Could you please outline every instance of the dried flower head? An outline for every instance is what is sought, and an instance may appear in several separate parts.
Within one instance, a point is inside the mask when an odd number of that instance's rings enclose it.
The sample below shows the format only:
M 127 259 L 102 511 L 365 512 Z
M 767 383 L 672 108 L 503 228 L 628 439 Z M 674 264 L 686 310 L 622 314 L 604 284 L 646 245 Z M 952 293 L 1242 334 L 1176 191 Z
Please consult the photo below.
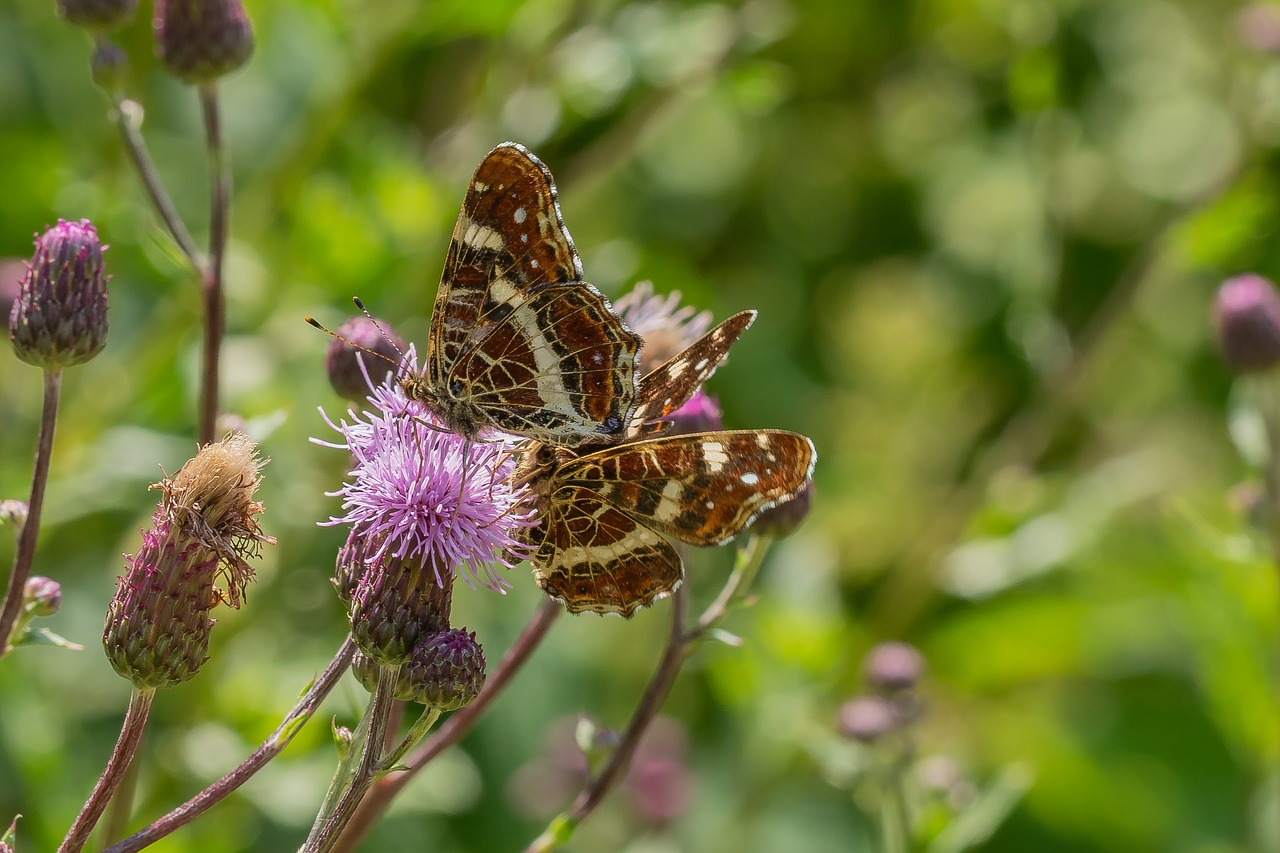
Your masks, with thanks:
M 263 509 L 253 496 L 261 481 L 262 461 L 252 440 L 237 432 L 222 441 L 207 445 L 173 477 L 154 486 L 163 492 L 150 530 L 144 532 L 142 547 L 129 561 L 108 611 L 103 639 L 105 652 L 116 671 L 140 688 L 157 688 L 182 683 L 193 676 L 206 659 L 209 636 L 214 620 L 207 614 L 220 600 L 238 608 L 254 571 L 246 560 L 275 539 L 262 533 L 256 519 Z M 226 589 L 214 587 L 220 579 Z
M 137 4 L 137 0 L 57 0 L 58 12 L 70 23 L 94 31 L 100 31 L 112 29 L 124 23 L 132 16 Z
M 483 687 L 486 677 L 486 659 L 474 633 L 458 628 L 451 628 L 424 636 L 416 643 L 408 660 L 400 668 L 394 693 L 396 699 L 424 704 L 444 712 L 458 709 L 472 702 Z M 353 661 L 353 671 L 362 685 L 372 693 L 376 688 L 378 679 L 377 663 L 360 651 Z
M 380 384 L 395 370 L 405 349 L 405 342 L 383 321 L 357 315 L 344 322 L 329 345 L 326 355 L 326 369 L 331 386 L 343 398 L 355 401 L 364 400 L 371 384 Z M 361 349 L 370 350 L 383 356 L 386 360 L 364 353 Z
M 179 79 L 192 84 L 208 83 L 238 69 L 247 62 L 253 52 L 254 42 L 251 24 L 240 0 L 156 0 L 154 27 L 159 57 L 166 68 Z
M 36 249 L 9 313 L 9 336 L 18 357 L 29 364 L 46 369 L 58 369 L 84 362 L 94 357 L 105 345 L 107 330 L 107 276 L 104 271 L 103 252 L 95 227 L 87 220 L 74 222 L 61 221 L 35 240 Z
M 651 281 L 641 281 L 614 303 L 614 308 L 632 330 L 643 338 L 644 344 L 640 366 L 640 374 L 648 373 L 682 351 L 708 331 L 711 325 L 712 315 L 710 311 L 698 311 L 691 306 L 680 306 L 681 294 L 677 290 L 665 296 L 656 295 Z
M 1258 275 L 1246 274 L 1225 280 L 1217 292 L 1214 304 L 1214 314 L 1219 336 L 1219 344 L 1225 360 L 1232 369 L 1242 373 L 1266 370 L 1280 363 L 1280 296 L 1270 281 Z

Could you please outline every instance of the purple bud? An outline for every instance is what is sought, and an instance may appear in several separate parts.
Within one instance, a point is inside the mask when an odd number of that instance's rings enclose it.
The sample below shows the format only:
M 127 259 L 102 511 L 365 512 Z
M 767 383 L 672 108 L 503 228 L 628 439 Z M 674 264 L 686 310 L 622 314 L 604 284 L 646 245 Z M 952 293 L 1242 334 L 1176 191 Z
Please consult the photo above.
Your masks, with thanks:
M 107 276 L 104 272 L 103 251 L 95 227 L 86 219 L 77 223 L 59 220 L 58 224 L 36 239 L 36 249 L 9 314 L 9 337 L 19 359 L 45 369 L 58 369 L 88 361 L 104 348 L 107 331 Z
M 869 686 L 878 691 L 888 693 L 911 689 L 915 687 L 924 670 L 924 659 L 918 650 L 910 644 L 899 642 L 886 642 L 873 647 L 864 660 L 864 673 Z
M 1280 296 L 1270 281 L 1258 275 L 1246 274 L 1226 280 L 1219 288 L 1214 303 L 1214 316 L 1218 330 L 1220 347 L 1225 360 L 1234 371 L 1242 373 L 1266 370 L 1280 363 Z
M 420 639 L 449 629 L 453 582 L 452 570 L 436 571 L 417 557 L 402 558 L 386 553 L 380 560 L 364 566 L 362 575 L 355 584 L 350 615 L 353 638 L 360 650 L 377 663 L 385 665 L 407 664 Z
M 761 512 L 752 524 L 752 530 L 758 534 L 781 538 L 788 536 L 800 526 L 810 512 L 814 488 L 812 480 L 808 480 L 796 494 Z
M 55 614 L 60 608 L 62 597 L 60 584 L 47 577 L 39 576 L 28 577 L 24 587 L 23 600 L 34 616 L 49 616 Z
M 361 314 L 349 319 L 338 328 L 338 337 L 331 341 L 326 354 L 326 369 L 330 383 L 338 394 L 347 400 L 362 401 L 371 393 L 370 384 L 380 385 L 400 364 L 405 347 L 403 340 L 391 330 L 390 326 L 381 320 L 373 321 Z M 361 348 L 380 354 L 382 358 L 362 352 Z M 361 360 L 368 375 L 368 382 L 360 365 Z
M 137 4 L 137 0 L 57 0 L 58 12 L 70 23 L 95 31 L 112 29 L 124 23 L 132 16 Z
M 876 696 L 865 696 L 853 699 L 845 703 L 840 710 L 838 721 L 839 730 L 846 737 L 869 744 L 899 728 L 900 720 L 891 703 L 882 697 Z
M 240 0 L 156 0 L 154 27 L 160 59 L 166 68 L 179 79 L 192 84 L 209 83 L 243 66 L 251 56 L 254 44 L 251 25 Z
M 413 701 L 445 711 L 455 710 L 473 701 L 483 687 L 486 676 L 486 663 L 482 649 L 473 632 L 451 628 L 422 638 L 414 648 L 408 661 L 400 666 L 394 692 L 395 698 L 402 701 Z M 353 662 L 353 672 L 364 687 L 371 692 L 377 687 L 379 665 L 363 652 L 357 652 Z

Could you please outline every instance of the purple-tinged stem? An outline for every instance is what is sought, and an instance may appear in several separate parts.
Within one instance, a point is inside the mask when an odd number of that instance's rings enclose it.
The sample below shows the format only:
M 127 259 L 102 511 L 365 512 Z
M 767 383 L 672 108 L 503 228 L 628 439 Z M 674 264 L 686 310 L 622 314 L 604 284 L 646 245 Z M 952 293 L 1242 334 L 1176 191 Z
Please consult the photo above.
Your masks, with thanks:
M 319 831 L 304 844 L 301 853 L 329 853 L 338 842 L 342 831 L 353 816 L 364 796 L 377 780 L 390 710 L 395 701 L 394 695 L 400 666 L 379 666 L 379 677 L 368 714 L 368 723 L 358 764 L 344 791 Z
M 352 640 L 348 637 L 325 670 L 312 684 L 270 737 L 239 766 L 187 802 L 139 832 L 108 848 L 104 853 L 136 853 L 190 822 L 238 788 L 284 749 L 313 714 L 348 668 L 355 648 Z
M 209 156 L 211 191 L 209 265 L 203 272 L 204 323 L 205 327 L 198 437 L 201 445 L 214 442 L 219 398 L 219 356 L 225 328 L 224 262 L 228 231 L 230 180 L 227 155 L 223 139 L 215 84 L 200 85 L 199 91 Z
M 140 180 L 161 220 L 194 270 L 204 276 L 204 261 L 192 238 L 165 189 L 150 155 L 140 129 L 142 109 L 135 101 L 116 96 L 110 118 L 120 131 L 124 147 L 132 162 Z
M 548 598 L 543 602 L 491 674 L 475 700 L 456 711 L 421 745 L 407 761 L 406 771 L 391 774 L 378 781 L 364 798 L 333 849 L 337 853 L 354 851 L 385 808 L 413 776 L 444 750 L 459 741 L 523 666 L 543 640 L 563 607 Z
M 58 849 L 58 853 L 79 853 L 87 842 L 90 834 L 124 777 L 137 752 L 155 693 L 154 689 L 135 689 L 131 694 L 129 704 L 117 743 L 96 786 Z
M 44 389 L 43 404 L 26 519 L 19 533 L 13 566 L 3 605 L 0 609 L 0 658 L 9 650 L 14 626 L 22 607 L 25 584 L 30 575 L 34 561 L 41 513 L 49 473 L 62 377 L 62 369 L 44 370 Z

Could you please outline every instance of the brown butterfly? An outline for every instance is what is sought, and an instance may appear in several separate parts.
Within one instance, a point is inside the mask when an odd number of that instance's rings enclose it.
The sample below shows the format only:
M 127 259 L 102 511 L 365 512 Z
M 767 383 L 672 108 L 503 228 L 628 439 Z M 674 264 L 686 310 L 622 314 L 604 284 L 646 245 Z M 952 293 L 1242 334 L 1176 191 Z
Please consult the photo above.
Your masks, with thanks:
M 675 590 L 683 579 L 682 560 L 662 533 L 696 545 L 716 545 L 742 532 L 760 512 L 798 493 L 811 476 L 816 455 L 811 440 L 795 433 L 775 430 L 720 431 L 652 438 L 664 425 L 654 421 L 681 406 L 724 360 L 729 347 L 754 320 L 755 312 L 743 312 L 723 322 L 677 356 L 641 379 L 637 407 L 624 442 L 596 450 L 584 447 L 580 453 L 544 445 L 532 447 L 515 474 L 518 481 L 529 483 L 535 494 L 540 523 L 526 533 L 536 580 L 541 588 L 572 612 L 618 613 L 625 617 Z
M 520 144 L 506 142 L 493 149 L 480 163 L 470 183 L 453 232 L 431 319 L 424 370 L 401 380 L 407 395 L 422 402 L 450 430 L 471 439 L 487 427 L 553 444 L 575 446 L 593 436 L 623 436 L 631 420 L 641 340 L 613 312 L 604 295 L 583 280 L 582 264 L 561 216 L 555 185 L 547 167 Z

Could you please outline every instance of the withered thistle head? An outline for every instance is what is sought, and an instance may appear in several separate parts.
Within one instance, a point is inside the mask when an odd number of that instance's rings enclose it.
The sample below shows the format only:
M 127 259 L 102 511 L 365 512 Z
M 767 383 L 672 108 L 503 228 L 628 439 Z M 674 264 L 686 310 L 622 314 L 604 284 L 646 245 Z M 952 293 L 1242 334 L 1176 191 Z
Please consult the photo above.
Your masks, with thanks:
M 94 31 L 108 30 L 119 26 L 127 21 L 132 15 L 137 5 L 137 0 L 58 0 L 57 5 L 59 13 L 70 23 Z
M 21 282 L 18 296 L 11 306 L 9 317 L 9 336 L 15 352 L 22 361 L 46 369 L 58 369 L 88 361 L 104 348 L 107 331 L 107 276 L 104 271 L 103 249 L 94 226 L 86 219 L 77 223 L 62 220 L 35 240 L 36 250 Z
M 457 627 L 423 636 L 414 647 L 408 662 L 400 667 L 395 690 L 395 698 L 402 701 L 412 701 L 445 711 L 457 710 L 473 701 L 483 687 L 486 676 L 486 659 L 474 633 Z M 378 679 L 378 665 L 362 652 L 357 652 L 353 662 L 353 671 L 362 685 L 372 693 L 376 688 Z
M 326 370 L 331 386 L 343 398 L 354 401 L 363 401 L 371 391 L 371 385 L 381 385 L 388 376 L 395 371 L 405 349 L 404 341 L 383 321 L 357 315 L 344 322 L 337 330 L 337 336 L 330 342 L 326 355 Z M 361 348 L 380 354 L 382 358 L 363 352 Z
M 184 82 L 195 84 L 209 83 L 243 66 L 251 56 L 254 44 L 251 24 L 240 0 L 156 0 L 154 26 L 158 54 L 165 68 Z
M 103 639 L 106 655 L 118 673 L 142 689 L 177 685 L 193 677 L 206 659 L 209 636 L 214 620 L 207 614 L 221 600 L 237 608 L 254 573 L 246 558 L 257 555 L 262 543 L 274 544 L 274 539 L 262 533 L 256 519 L 264 507 L 252 497 L 261 482 L 262 461 L 253 442 L 242 433 L 233 433 L 222 441 L 207 445 L 172 478 L 155 485 L 163 494 L 153 517 L 153 528 L 144 532 L 142 548 L 130 558 L 108 611 Z M 214 587 L 220 579 L 226 589 Z

